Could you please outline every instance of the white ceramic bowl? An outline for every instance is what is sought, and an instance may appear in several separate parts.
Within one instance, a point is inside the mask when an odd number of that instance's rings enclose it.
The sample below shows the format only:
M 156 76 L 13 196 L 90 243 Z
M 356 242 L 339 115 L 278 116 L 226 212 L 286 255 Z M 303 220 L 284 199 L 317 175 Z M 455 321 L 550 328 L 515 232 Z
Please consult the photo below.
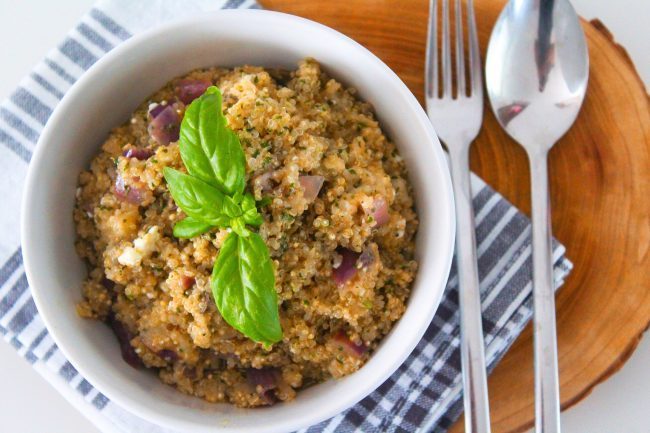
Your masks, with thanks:
M 409 90 L 387 66 L 363 47 L 340 33 L 313 22 L 284 14 L 262 11 L 223 11 L 174 22 L 128 40 L 101 59 L 71 88 L 53 113 L 42 134 L 31 163 L 25 189 L 22 213 L 22 244 L 26 271 L 38 309 L 56 343 L 79 372 L 108 397 L 127 410 L 161 426 L 194 433 L 222 431 L 237 432 L 273 432 L 295 430 L 321 421 L 335 415 L 365 397 L 389 377 L 408 356 L 421 338 L 437 309 L 448 275 L 452 256 L 454 233 L 453 202 L 449 176 L 441 147 L 425 113 Z M 420 267 L 405 314 L 362 369 L 343 379 L 324 383 L 299 392 L 295 401 L 260 409 L 240 409 L 224 404 L 208 404 L 196 398 L 189 397 L 162 383 L 150 372 L 135 370 L 122 361 L 117 341 L 111 331 L 101 323 L 80 319 L 74 311 L 86 270 L 74 250 L 75 233 L 72 216 L 78 173 L 86 168 L 112 127 L 123 123 L 142 101 L 172 78 L 198 67 L 250 64 L 294 68 L 299 60 L 307 56 L 316 58 L 331 75 L 358 90 L 362 98 L 372 103 L 384 130 L 398 146 L 407 163 L 410 179 L 414 186 L 420 223 L 417 239 L 417 253 Z

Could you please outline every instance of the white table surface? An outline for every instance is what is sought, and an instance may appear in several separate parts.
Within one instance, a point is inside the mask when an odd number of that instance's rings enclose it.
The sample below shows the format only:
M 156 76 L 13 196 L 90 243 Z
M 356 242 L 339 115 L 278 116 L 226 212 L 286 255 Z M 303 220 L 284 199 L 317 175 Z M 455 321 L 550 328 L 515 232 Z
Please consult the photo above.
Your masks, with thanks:
M 18 82 L 66 33 L 93 4 L 93 0 L 0 0 L 0 57 L 2 65 L 0 76 L 0 100 L 8 96 Z M 646 336 L 623 369 L 606 382 L 596 387 L 592 394 L 576 406 L 563 413 L 562 422 L 565 433 L 650 433 L 650 337 Z M 0 432 L 38 433 L 58 432 L 75 433 L 93 433 L 98 431 L 34 371 L 27 362 L 20 358 L 8 344 L 0 341 L 0 375 L 2 382 L 0 389 Z M 581 16 L 589 18 L 598 17 L 606 24 L 621 44 L 627 48 L 646 84 L 650 87 L 650 0 L 572 0 Z

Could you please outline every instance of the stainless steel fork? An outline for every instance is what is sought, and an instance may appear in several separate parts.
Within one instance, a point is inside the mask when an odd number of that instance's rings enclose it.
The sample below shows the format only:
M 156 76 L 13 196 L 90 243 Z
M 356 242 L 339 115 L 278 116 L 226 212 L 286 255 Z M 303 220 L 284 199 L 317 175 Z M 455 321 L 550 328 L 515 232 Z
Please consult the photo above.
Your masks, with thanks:
M 483 95 L 482 72 L 472 0 L 467 1 L 468 54 L 468 84 L 465 70 L 466 64 L 463 40 L 463 25 L 461 0 L 454 0 L 455 24 L 455 72 L 456 92 L 453 91 L 453 83 L 449 0 L 441 0 L 442 15 L 441 19 L 442 31 L 440 57 L 438 51 L 438 0 L 430 0 L 430 14 L 426 58 L 425 92 L 427 113 L 439 137 L 447 147 L 454 193 L 457 219 L 456 253 L 458 276 L 461 332 L 461 355 L 466 432 L 479 433 L 490 433 L 486 366 L 485 361 L 474 220 L 470 185 L 469 150 L 481 127 L 483 115 Z

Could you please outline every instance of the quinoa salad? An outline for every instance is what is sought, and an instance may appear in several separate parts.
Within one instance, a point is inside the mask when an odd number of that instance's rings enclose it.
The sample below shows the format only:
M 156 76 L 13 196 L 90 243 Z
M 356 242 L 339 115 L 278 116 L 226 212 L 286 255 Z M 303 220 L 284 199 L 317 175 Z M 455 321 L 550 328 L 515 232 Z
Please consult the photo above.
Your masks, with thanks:
M 104 322 L 116 333 L 124 360 L 134 367 L 152 369 L 162 381 L 183 392 L 213 402 L 228 402 L 240 407 L 263 406 L 294 399 L 298 390 L 329 379 L 342 377 L 360 369 L 405 310 L 417 266 L 414 256 L 418 219 L 405 165 L 393 143 L 383 133 L 369 104 L 360 100 L 355 91 L 330 78 L 315 60 L 305 59 L 292 72 L 251 66 L 200 69 L 175 79 L 144 101 L 126 123 L 113 129 L 87 171 L 80 173 L 74 215 L 77 233 L 77 251 L 89 267 L 77 311 L 80 316 Z M 207 225 L 193 236 L 177 237 L 179 222 L 192 216 L 184 211 L 169 181 L 169 171 L 185 176 L 190 169 L 182 150 L 184 117 L 210 86 L 219 91 L 220 115 L 241 145 L 245 167 L 242 188 L 261 217 L 257 224 L 225 226 Z M 240 330 L 225 312 L 229 299 L 227 294 L 217 299 L 219 280 L 215 276 L 221 250 L 235 231 L 262 239 L 268 264 L 267 295 L 281 333 L 273 340 L 256 339 Z

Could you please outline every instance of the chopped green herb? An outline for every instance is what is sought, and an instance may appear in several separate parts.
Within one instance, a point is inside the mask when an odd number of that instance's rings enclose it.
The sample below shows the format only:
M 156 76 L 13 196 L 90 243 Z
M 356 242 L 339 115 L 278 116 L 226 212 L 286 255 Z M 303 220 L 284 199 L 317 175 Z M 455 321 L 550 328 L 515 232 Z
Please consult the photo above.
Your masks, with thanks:
M 287 239 L 283 237 L 280 241 L 280 247 L 278 251 L 281 255 L 282 254 L 286 251 L 288 247 L 288 243 Z
M 265 196 L 260 200 L 256 202 L 257 207 L 260 208 L 265 207 L 272 203 L 273 199 L 269 196 Z
M 292 215 L 286 212 L 283 212 L 281 216 L 281 219 L 285 222 L 292 222 L 295 220 L 295 216 Z

